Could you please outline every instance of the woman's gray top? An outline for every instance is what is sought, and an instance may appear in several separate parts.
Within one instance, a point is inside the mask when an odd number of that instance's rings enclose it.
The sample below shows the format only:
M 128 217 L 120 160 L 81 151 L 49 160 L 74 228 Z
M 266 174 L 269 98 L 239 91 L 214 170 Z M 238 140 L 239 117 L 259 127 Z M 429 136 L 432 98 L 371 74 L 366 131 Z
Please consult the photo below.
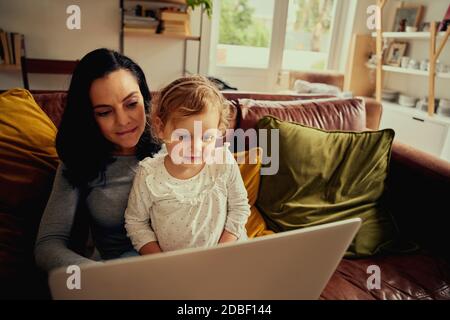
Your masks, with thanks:
M 105 180 L 97 179 L 88 184 L 89 193 L 85 200 L 89 213 L 90 226 L 93 240 L 96 248 L 103 260 L 118 258 L 121 254 L 134 249 L 124 229 L 124 215 L 138 162 L 138 158 L 134 156 L 117 156 L 116 161 L 109 165 L 105 173 Z M 63 175 L 64 165 L 60 164 L 57 170 L 52 191 L 42 218 L 35 246 L 35 256 L 37 265 L 44 270 L 49 271 L 57 267 L 95 262 L 76 253 L 68 247 L 69 240 L 74 220 L 75 214 L 79 201 L 83 201 L 80 197 L 80 190 L 71 186 L 68 181 Z

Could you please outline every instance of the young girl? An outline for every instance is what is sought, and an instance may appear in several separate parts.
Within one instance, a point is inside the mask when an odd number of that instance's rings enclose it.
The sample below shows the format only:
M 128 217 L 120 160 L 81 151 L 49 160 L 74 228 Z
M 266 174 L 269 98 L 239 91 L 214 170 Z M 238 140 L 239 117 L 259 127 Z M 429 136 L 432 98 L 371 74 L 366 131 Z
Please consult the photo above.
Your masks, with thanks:
M 136 173 L 125 214 L 126 229 L 135 249 L 142 255 L 185 248 L 214 246 L 218 243 L 247 239 L 245 225 L 250 213 L 246 190 L 236 162 L 227 147 L 216 148 L 216 138 L 219 133 L 224 131 L 227 124 L 228 108 L 225 99 L 213 84 L 201 76 L 191 76 L 176 80 L 162 90 L 158 101 L 152 112 L 152 129 L 154 134 L 165 146 L 167 151 L 154 158 L 147 158 L 140 162 Z

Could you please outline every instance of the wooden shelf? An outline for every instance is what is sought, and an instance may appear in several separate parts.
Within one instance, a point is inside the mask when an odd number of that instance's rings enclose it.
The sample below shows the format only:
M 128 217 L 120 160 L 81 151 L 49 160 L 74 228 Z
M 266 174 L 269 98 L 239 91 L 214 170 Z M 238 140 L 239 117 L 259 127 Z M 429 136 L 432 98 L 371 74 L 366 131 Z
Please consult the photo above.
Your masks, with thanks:
M 383 65 L 382 68 L 383 71 L 398 73 L 411 75 L 424 76 L 428 77 L 430 75 L 429 71 L 425 71 L 408 68 L 404 68 L 391 66 L 387 65 Z M 436 75 L 438 78 L 445 79 L 450 79 L 450 73 L 437 73 Z M 366 66 L 370 69 L 376 69 L 376 65 L 372 65 L 366 64 Z
M 386 71 L 390 72 L 407 74 L 412 75 L 424 76 L 428 77 L 429 76 L 429 72 L 427 71 L 420 70 L 408 68 L 404 68 L 391 66 L 387 65 L 383 65 L 383 70 Z
M 427 40 L 431 38 L 431 33 L 429 32 L 383 32 L 382 35 L 383 38 L 387 38 L 408 39 L 418 39 Z M 445 32 L 440 32 L 436 34 L 438 38 L 441 38 L 445 36 Z M 373 31 L 372 36 L 372 37 L 376 37 L 378 33 L 374 32 Z
M 125 27 L 123 31 L 127 34 L 143 35 L 151 37 L 160 38 L 184 39 L 187 40 L 199 41 L 201 37 L 197 36 L 180 35 L 172 34 L 167 34 L 161 33 L 163 34 L 157 34 L 152 30 L 141 28 L 135 28 Z
M 20 71 L 21 69 L 20 65 L 10 65 L 0 64 L 0 71 Z

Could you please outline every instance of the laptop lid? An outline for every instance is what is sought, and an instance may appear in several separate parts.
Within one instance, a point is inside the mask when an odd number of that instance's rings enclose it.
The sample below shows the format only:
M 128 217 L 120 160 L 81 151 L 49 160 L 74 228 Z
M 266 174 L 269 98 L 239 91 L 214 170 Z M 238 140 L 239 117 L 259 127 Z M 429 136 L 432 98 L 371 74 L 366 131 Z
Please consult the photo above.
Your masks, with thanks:
M 343 221 L 270 235 L 241 242 L 229 243 L 206 249 L 193 248 L 138 257 L 133 257 L 108 261 L 102 264 L 88 264 L 80 266 L 79 280 L 80 288 L 69 289 L 68 283 L 75 274 L 64 268 L 60 268 L 50 273 L 49 283 L 53 299 L 124 299 L 189 300 L 193 299 L 212 300 L 267 300 L 318 299 L 361 225 L 361 219 L 357 218 Z

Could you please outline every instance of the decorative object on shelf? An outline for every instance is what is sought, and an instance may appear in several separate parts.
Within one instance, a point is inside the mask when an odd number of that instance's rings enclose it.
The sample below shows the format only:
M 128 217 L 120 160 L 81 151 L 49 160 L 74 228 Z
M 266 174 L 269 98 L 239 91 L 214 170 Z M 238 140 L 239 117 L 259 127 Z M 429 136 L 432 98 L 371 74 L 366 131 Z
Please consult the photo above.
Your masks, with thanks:
M 393 32 L 404 32 L 408 26 L 418 28 L 421 22 L 423 14 L 424 6 L 420 5 L 410 4 L 402 4 L 404 5 L 396 9 L 393 28 L 392 29 Z
M 420 63 L 416 60 L 414 59 L 410 59 L 408 67 L 410 69 L 419 70 L 420 68 Z
M 368 63 L 369 66 L 376 66 L 377 62 L 377 55 L 375 54 L 371 54 L 369 59 L 367 63 Z
M 405 56 L 401 58 L 401 67 L 403 68 L 407 68 L 409 67 L 410 57 L 406 56 Z
M 382 99 L 385 101 L 393 102 L 397 101 L 399 93 L 400 92 L 392 90 L 386 89 L 384 89 L 382 95 Z
M 424 32 L 429 32 L 430 30 L 430 22 L 423 22 L 420 26 L 419 31 Z
M 438 60 L 436 62 L 436 72 L 441 73 L 447 73 L 448 71 L 448 66 Z
M 204 5 L 203 6 L 203 10 L 205 10 L 209 18 L 211 18 L 212 14 L 213 6 L 213 0 L 185 0 L 188 7 L 192 9 L 193 11 L 195 8 L 196 7 Z
M 428 71 L 429 69 L 429 60 L 427 59 L 425 59 L 421 61 L 420 64 L 420 70 L 423 71 Z
M 408 96 L 400 93 L 398 102 L 401 106 L 410 107 L 415 107 L 418 99 L 414 97 Z
M 428 97 L 425 97 L 416 102 L 416 109 L 426 112 L 428 111 L 428 106 L 429 102 L 428 101 Z M 435 105 L 437 109 L 438 102 L 437 98 L 436 100 L 435 98 Z
M 398 27 L 396 31 L 399 32 L 405 32 L 406 30 L 407 19 L 401 19 L 401 21 L 399 23 Z
M 446 99 L 441 99 L 439 102 L 439 106 L 437 109 L 437 114 L 444 116 L 450 117 L 450 100 Z
M 397 42 L 395 41 L 390 44 L 387 54 L 387 56 L 385 62 L 388 65 L 399 67 L 400 67 L 401 63 L 401 58 L 405 55 L 408 44 L 409 43 L 403 42 Z
M 417 30 L 418 28 L 414 26 L 415 27 L 411 26 L 406 26 L 406 32 L 417 32 Z
M 450 4 L 445 15 L 439 27 L 438 31 L 443 32 L 447 31 L 448 27 L 450 23 Z

